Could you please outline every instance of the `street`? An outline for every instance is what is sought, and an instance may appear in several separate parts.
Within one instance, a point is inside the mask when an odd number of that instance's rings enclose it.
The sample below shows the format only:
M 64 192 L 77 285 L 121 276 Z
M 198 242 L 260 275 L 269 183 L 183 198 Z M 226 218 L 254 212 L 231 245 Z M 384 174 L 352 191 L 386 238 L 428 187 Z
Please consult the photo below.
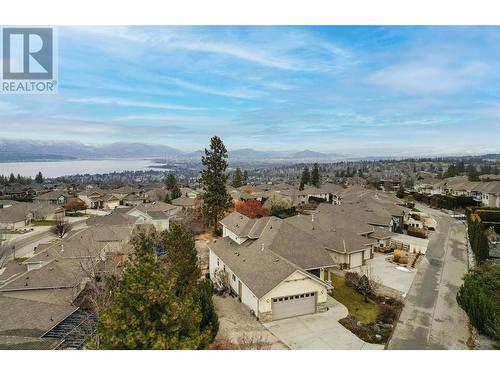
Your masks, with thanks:
M 405 305 L 392 337 L 388 345 L 388 349 L 467 349 L 467 342 L 469 338 L 468 320 L 467 316 L 456 301 L 456 294 L 462 282 L 462 277 L 467 271 L 467 255 L 464 223 L 450 217 L 440 211 L 418 206 L 421 210 L 430 212 L 438 223 L 437 230 L 432 234 L 427 251 L 405 301 Z
M 10 260 L 16 258 L 32 257 L 36 246 L 43 243 L 48 243 L 57 239 L 57 236 L 52 233 L 49 226 L 45 227 L 37 227 L 35 233 L 30 233 L 26 235 L 19 235 L 19 238 L 15 238 L 5 241 L 3 248 L 3 252 L 0 252 L 0 259 Z M 80 230 L 86 227 L 85 218 L 70 218 L 69 220 L 72 224 L 71 232 L 67 235 L 69 235 L 73 232 Z

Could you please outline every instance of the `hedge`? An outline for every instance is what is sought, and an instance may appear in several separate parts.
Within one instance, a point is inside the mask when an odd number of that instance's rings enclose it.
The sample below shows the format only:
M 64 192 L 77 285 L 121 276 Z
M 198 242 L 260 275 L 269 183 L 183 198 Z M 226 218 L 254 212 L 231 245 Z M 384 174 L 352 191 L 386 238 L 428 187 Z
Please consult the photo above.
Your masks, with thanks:
M 500 340 L 500 265 L 490 264 L 485 266 L 474 270 L 465 276 L 463 285 L 459 289 L 456 299 L 459 304 L 467 313 L 472 324 L 477 328 L 479 332 Z

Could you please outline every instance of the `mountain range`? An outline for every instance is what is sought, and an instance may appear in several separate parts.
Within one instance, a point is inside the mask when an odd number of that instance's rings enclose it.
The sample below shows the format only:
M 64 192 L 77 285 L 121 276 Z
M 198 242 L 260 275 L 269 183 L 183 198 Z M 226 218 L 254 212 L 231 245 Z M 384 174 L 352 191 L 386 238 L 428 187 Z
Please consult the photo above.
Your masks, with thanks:
M 128 158 L 153 158 L 176 159 L 188 159 L 199 160 L 203 154 L 203 149 L 192 152 L 185 152 L 165 145 L 133 142 L 119 142 L 102 145 L 86 145 L 82 143 L 71 141 L 47 141 L 2 139 L 0 143 L 0 162 L 43 161 L 101 159 L 109 158 L 113 159 Z M 228 152 L 230 160 L 266 160 L 270 159 L 299 160 L 328 160 L 339 158 L 339 154 L 322 153 L 309 150 L 295 151 L 261 151 L 249 148 L 231 150 Z

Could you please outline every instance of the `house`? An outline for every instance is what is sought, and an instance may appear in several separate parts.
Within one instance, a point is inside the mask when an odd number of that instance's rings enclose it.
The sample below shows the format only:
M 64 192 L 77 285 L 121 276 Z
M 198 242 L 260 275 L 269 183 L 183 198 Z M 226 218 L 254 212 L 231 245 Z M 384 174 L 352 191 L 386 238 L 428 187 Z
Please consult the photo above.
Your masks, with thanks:
M 57 205 L 58 206 L 64 206 L 68 200 L 72 198 L 72 196 L 64 192 L 56 190 L 48 192 L 38 195 L 33 198 L 33 202 L 37 203 Z
M 347 269 L 365 265 L 367 260 L 373 258 L 373 248 L 377 241 L 366 236 L 374 231 L 374 227 L 359 221 L 354 217 L 347 215 L 339 215 L 320 208 L 315 214 L 309 215 L 303 215 L 293 216 L 284 220 L 296 228 L 296 229 L 306 233 L 311 237 L 320 242 L 331 258 L 333 264 L 336 268 Z M 329 204 L 321 204 L 321 208 Z
M 99 189 L 91 189 L 79 193 L 77 197 L 84 201 L 88 208 L 93 209 L 100 209 L 111 210 L 119 206 L 122 199 L 121 194 L 112 193 Z
M 221 221 L 223 228 L 223 237 L 208 244 L 209 250 L 209 269 L 211 278 L 216 280 L 220 272 L 227 276 L 230 287 L 244 305 L 261 321 L 269 321 L 318 312 L 326 310 L 326 300 L 330 284 L 322 280 L 324 269 L 332 265 L 332 260 L 318 241 L 298 231 L 291 225 L 276 217 L 268 217 L 257 219 L 251 219 L 237 212 L 233 212 Z
M 172 200 L 172 205 L 177 206 L 184 208 L 196 208 L 199 202 L 196 198 L 192 198 L 183 196 Z
M 162 202 L 156 202 L 152 203 L 141 204 L 133 208 L 126 213 L 129 215 L 138 218 L 136 224 L 152 224 L 155 228 L 157 230 L 161 231 L 169 229 L 170 219 L 173 214 L 178 208 L 175 206 Z
M 19 229 L 24 227 L 31 223 L 31 222 L 35 217 L 35 212 L 38 208 L 38 206 L 32 203 L 24 202 L 19 202 L 17 204 L 3 208 L 0 208 L 0 229 L 13 230 Z
M 36 194 L 35 190 L 32 187 L 19 184 L 20 183 L 9 183 L 9 184 L 0 189 L 0 196 L 14 200 L 27 201 L 31 200 Z
M 341 193 L 343 190 L 342 186 L 335 184 L 325 184 L 318 188 L 313 186 L 307 187 L 301 191 L 300 190 L 296 192 L 296 204 L 307 204 L 311 200 L 315 200 L 319 202 L 323 202 L 330 203 L 336 205 L 341 204 Z
M 85 291 L 89 280 L 100 275 L 115 275 L 121 271 L 125 257 L 133 251 L 129 243 L 134 227 L 133 225 L 115 225 L 113 226 L 95 226 L 77 232 L 57 243 L 48 243 L 37 246 L 34 256 L 21 264 L 13 260 L 0 270 L 0 349 L 2 345 L 2 335 L 10 335 L 13 341 L 18 339 L 24 342 L 32 342 L 36 349 L 42 342 L 46 333 L 84 306 L 86 302 Z M 68 330 L 74 328 L 69 326 Z
M 500 181 L 487 181 L 489 182 L 481 181 L 468 181 L 467 176 L 458 176 L 445 179 L 434 185 L 434 193 L 437 194 L 472 197 L 474 201 L 478 202 L 485 207 L 500 208 Z

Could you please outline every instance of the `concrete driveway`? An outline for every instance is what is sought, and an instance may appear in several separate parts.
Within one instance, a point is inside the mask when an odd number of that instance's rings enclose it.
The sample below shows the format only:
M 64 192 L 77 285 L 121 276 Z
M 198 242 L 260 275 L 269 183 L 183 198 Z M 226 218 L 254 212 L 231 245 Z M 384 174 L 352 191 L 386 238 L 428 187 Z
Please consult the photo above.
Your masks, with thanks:
M 290 318 L 262 324 L 291 349 L 328 350 L 334 349 L 341 350 L 380 349 L 384 349 L 384 345 L 372 344 L 364 342 L 351 332 L 341 325 L 338 321 L 348 315 L 348 311 L 346 307 L 329 296 L 328 304 L 330 309 L 327 312 Z
M 375 253 L 373 259 L 369 260 L 367 266 L 359 267 L 352 269 L 363 274 L 363 269 L 370 268 L 370 271 L 375 281 L 385 286 L 395 290 L 401 293 L 404 298 L 409 291 L 416 274 L 416 269 L 409 269 L 406 271 L 397 268 L 396 264 L 387 261 L 386 258 L 390 257 L 391 255 Z

